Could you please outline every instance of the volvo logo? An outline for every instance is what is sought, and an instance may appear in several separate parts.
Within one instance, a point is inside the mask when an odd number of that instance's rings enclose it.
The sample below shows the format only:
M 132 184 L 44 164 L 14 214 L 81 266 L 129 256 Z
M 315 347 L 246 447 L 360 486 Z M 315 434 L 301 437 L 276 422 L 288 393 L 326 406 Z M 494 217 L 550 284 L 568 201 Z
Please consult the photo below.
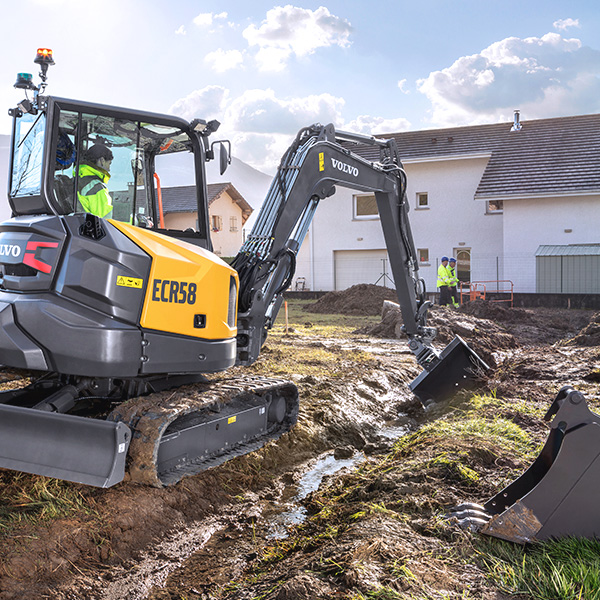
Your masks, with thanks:
M 332 164 L 334 168 L 343 172 L 351 175 L 358 178 L 359 173 L 359 169 L 348 164 L 342 162 L 336 159 L 332 158 Z
M 0 256 L 11 256 L 15 258 L 19 257 L 22 251 L 21 247 L 17 245 L 11 244 L 0 244 Z

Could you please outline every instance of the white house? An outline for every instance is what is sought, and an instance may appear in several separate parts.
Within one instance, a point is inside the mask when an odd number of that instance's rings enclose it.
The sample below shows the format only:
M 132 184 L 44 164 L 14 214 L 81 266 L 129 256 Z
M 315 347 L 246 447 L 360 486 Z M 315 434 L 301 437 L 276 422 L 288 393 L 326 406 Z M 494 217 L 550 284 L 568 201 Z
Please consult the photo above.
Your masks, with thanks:
M 399 133 L 377 136 L 383 138 L 395 138 L 408 178 L 407 194 L 410 205 L 410 221 L 420 261 L 420 271 L 429 291 L 435 291 L 437 266 L 442 255 L 457 257 L 460 281 L 485 282 L 488 290 L 501 289 L 506 285 L 488 282 L 506 281 L 512 283 L 515 292 L 536 292 L 536 251 L 543 245 L 561 246 L 600 244 L 600 115 L 587 115 L 520 122 L 516 112 L 515 122 Z M 336 195 L 322 200 L 299 256 L 296 276 L 311 290 L 341 290 L 359 282 L 393 286 L 374 197 L 338 186 Z M 375 147 L 353 146 L 353 151 L 375 161 Z
M 252 208 L 230 182 L 208 184 L 209 217 L 213 250 L 218 256 L 225 257 L 235 256 L 243 243 L 243 227 L 252 212 Z M 194 186 L 163 187 L 162 193 L 165 224 L 166 228 L 184 230 L 188 228 L 197 229 L 198 223 L 197 200 Z

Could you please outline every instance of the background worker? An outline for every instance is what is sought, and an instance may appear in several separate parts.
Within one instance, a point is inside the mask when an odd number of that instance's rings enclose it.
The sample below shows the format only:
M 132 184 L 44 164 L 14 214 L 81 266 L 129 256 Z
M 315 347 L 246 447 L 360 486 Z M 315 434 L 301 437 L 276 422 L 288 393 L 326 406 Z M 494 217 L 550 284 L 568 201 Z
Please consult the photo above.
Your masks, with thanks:
M 457 286 L 459 281 L 456 272 L 456 259 L 452 257 L 449 259 L 449 263 L 447 268 L 449 272 L 450 276 L 450 297 L 452 305 L 456 307 L 460 306 Z
M 107 187 L 110 176 L 110 168 L 113 158 L 111 150 L 103 144 L 95 144 L 86 151 L 79 167 L 78 190 L 78 200 L 83 210 L 102 218 L 112 218 L 113 203 Z
M 440 305 L 444 306 L 449 304 L 451 300 L 450 279 L 450 273 L 448 267 L 448 257 L 443 256 L 438 270 L 437 286 L 438 286 L 440 295 L 439 300 Z

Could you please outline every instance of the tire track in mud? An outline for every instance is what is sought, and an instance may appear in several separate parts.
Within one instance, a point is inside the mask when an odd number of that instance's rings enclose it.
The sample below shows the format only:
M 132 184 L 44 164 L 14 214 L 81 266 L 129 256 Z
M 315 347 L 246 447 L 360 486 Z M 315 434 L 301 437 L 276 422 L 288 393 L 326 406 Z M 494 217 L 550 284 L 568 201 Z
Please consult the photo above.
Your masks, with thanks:
M 115 568 L 111 573 L 110 582 L 101 584 L 102 590 L 95 591 L 89 590 L 89 600 L 141 600 L 146 597 L 153 587 L 164 585 L 170 573 L 182 565 L 191 556 L 205 546 L 218 531 L 226 527 L 227 522 L 224 517 L 217 517 L 197 523 L 184 524 L 166 540 L 149 550 L 144 552 L 135 566 L 129 569 L 122 567 Z

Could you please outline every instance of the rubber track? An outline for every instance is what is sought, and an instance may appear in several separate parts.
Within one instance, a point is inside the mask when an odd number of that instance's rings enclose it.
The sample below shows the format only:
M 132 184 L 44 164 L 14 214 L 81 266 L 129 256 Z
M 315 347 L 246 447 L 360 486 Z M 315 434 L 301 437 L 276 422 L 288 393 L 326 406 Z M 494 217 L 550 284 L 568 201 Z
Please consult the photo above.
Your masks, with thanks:
M 235 457 L 257 450 L 271 440 L 276 439 L 293 427 L 297 420 L 299 404 L 297 387 L 292 383 L 281 379 L 247 376 L 238 378 L 224 379 L 218 381 L 184 386 L 180 388 L 131 399 L 118 406 L 109 416 L 109 420 L 124 422 L 131 428 L 133 435 L 128 454 L 128 472 L 131 481 L 156 487 L 175 484 L 182 478 L 221 464 Z M 221 412 L 228 403 L 241 396 L 248 394 L 263 396 L 275 391 L 286 398 L 287 411 L 283 422 L 273 426 L 264 434 L 228 449 L 225 453 L 207 458 L 191 461 L 187 465 L 159 475 L 157 471 L 157 458 L 161 438 L 171 423 L 182 416 L 199 411 L 210 411 L 212 416 Z

